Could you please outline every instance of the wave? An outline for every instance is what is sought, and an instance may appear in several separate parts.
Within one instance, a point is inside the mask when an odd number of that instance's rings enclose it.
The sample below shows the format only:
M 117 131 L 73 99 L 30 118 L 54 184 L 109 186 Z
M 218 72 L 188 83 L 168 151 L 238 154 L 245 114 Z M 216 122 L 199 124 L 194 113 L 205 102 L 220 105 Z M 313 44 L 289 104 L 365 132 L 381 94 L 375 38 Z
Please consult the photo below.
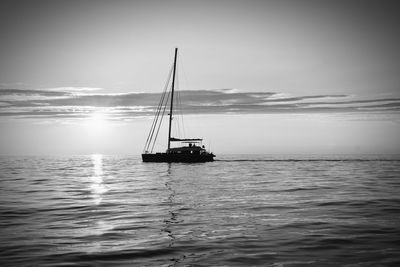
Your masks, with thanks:
M 216 159 L 213 161 L 224 162 L 365 162 L 374 161 L 372 162 L 380 161 L 387 162 L 385 161 L 392 162 L 400 162 L 400 159 Z

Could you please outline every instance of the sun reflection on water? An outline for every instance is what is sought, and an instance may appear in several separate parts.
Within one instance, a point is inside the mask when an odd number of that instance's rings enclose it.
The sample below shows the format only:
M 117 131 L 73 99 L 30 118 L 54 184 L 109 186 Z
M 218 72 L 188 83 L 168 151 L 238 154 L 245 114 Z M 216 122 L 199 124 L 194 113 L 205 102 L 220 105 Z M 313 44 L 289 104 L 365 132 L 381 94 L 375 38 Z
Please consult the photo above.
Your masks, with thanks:
M 99 154 L 95 154 L 91 156 L 93 165 L 93 176 L 91 177 L 91 181 L 92 183 L 90 187 L 92 193 L 92 197 L 94 201 L 95 204 L 98 205 L 101 203 L 103 196 L 104 193 L 108 191 L 103 182 L 103 155 Z
M 91 196 L 93 200 L 95 205 L 91 214 L 91 222 L 90 227 L 85 229 L 85 233 L 90 236 L 101 236 L 105 233 L 115 228 L 108 220 L 98 213 L 102 209 L 100 205 L 102 202 L 104 194 L 108 191 L 107 187 L 103 180 L 104 176 L 103 165 L 103 155 L 99 154 L 91 154 L 91 159 L 93 166 L 92 175 L 90 179 L 90 188 Z M 90 253 L 95 253 L 103 250 L 107 248 L 106 241 L 102 240 L 93 239 L 92 242 L 89 242 L 85 252 Z

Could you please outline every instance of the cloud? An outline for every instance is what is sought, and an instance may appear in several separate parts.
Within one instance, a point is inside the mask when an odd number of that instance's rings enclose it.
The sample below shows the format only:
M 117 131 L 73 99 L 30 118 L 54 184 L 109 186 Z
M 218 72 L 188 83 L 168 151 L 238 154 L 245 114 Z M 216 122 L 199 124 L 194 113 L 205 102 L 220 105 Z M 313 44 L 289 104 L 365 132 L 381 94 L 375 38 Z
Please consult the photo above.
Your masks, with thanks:
M 51 91 L 68 92 L 90 92 L 102 90 L 103 88 L 84 87 L 83 87 L 59 87 L 55 88 L 49 88 L 44 90 Z
M 0 100 L 4 101 L 5 100 L 28 100 L 33 97 L 40 97 L 44 98 L 49 99 L 53 97 L 67 96 L 68 94 L 67 92 L 63 91 L 40 90 L 22 89 L 0 89 Z
M 400 98 L 374 98 L 364 99 L 346 95 L 323 95 L 291 96 L 277 92 L 241 92 L 229 89 L 221 90 L 205 90 L 181 91 L 176 94 L 176 106 L 178 111 L 184 114 L 227 114 L 300 113 L 378 112 L 400 111 Z M 132 118 L 140 116 L 150 116 L 154 114 L 162 93 L 133 93 L 107 94 L 94 93 L 101 88 L 84 88 L 62 87 L 64 88 L 44 89 L 38 90 L 0 89 L 0 116 L 8 116 L 20 118 L 80 118 L 85 117 L 94 112 L 99 111 L 107 113 L 114 119 Z

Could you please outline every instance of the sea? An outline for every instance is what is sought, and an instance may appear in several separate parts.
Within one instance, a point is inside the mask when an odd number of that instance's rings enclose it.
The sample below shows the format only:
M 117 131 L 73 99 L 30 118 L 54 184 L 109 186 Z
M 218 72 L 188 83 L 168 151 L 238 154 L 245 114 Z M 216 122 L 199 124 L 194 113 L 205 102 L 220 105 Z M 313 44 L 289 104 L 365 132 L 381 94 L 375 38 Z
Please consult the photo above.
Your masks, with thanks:
M 186 163 L 143 163 L 139 156 L 115 156 L 96 154 L 80 156 L 18 156 L 0 157 L 0 266 L 275 266 L 400 266 L 400 156 L 362 155 L 218 155 L 215 162 L 190 164 Z

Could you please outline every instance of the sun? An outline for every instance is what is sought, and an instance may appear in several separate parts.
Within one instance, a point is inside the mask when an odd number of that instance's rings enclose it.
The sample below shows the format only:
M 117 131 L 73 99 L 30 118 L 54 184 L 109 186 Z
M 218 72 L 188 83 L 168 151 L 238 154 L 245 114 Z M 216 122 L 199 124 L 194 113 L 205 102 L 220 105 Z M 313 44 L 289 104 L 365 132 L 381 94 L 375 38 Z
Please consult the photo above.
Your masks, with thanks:
M 101 112 L 94 112 L 86 119 L 85 124 L 86 128 L 92 133 L 100 133 L 106 129 L 107 125 L 107 116 L 105 113 Z

